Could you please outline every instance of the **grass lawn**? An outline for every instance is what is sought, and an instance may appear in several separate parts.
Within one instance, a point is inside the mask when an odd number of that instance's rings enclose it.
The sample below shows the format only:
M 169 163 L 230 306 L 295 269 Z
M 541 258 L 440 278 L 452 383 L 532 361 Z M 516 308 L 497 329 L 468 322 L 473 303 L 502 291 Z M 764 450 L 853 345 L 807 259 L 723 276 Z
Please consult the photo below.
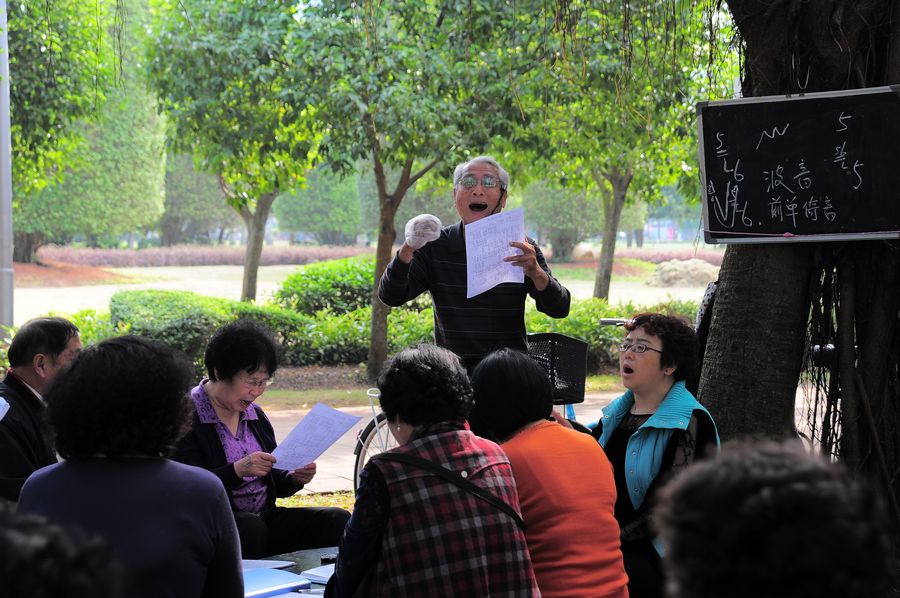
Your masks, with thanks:
M 291 507 L 340 507 L 352 512 L 355 498 L 353 491 L 345 491 L 324 492 L 316 493 L 300 493 L 290 497 L 277 499 L 276 503 L 278 506 Z
M 587 393 L 612 392 L 625 392 L 622 385 L 621 378 L 618 373 L 614 374 L 603 374 L 591 375 L 586 378 L 585 391 Z

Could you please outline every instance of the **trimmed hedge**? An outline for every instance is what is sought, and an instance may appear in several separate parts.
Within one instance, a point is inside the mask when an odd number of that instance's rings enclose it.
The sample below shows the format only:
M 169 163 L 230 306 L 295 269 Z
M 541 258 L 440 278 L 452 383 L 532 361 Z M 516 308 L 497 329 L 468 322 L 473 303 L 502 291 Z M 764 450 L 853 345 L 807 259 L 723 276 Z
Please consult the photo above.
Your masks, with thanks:
M 313 315 L 322 310 L 329 310 L 336 314 L 346 314 L 370 305 L 374 283 L 375 256 L 361 256 L 312 264 L 302 267 L 287 277 L 274 296 L 274 302 L 284 308 L 308 315 Z M 424 293 L 414 300 L 404 305 L 401 309 L 420 311 L 431 307 L 430 294 Z
M 369 346 L 371 308 L 367 306 L 344 313 L 321 310 L 312 315 L 302 314 L 274 305 L 260 305 L 197 295 L 185 291 L 121 291 L 110 300 L 110 324 L 103 331 L 120 330 L 156 338 L 185 353 L 202 370 L 202 359 L 208 339 L 216 328 L 237 318 L 246 317 L 263 323 L 272 329 L 284 350 L 282 363 L 289 366 L 355 364 L 366 361 Z M 525 316 L 528 332 L 557 332 L 586 340 L 589 344 L 589 371 L 608 369 L 618 362 L 613 346 L 623 337 L 623 328 L 597 325 L 601 317 L 628 317 L 640 311 L 660 311 L 692 319 L 698 305 L 692 301 L 675 301 L 642 308 L 629 304 L 610 306 L 603 299 L 573 300 L 570 316 L 559 321 L 540 313 L 530 304 Z M 420 311 L 397 309 L 391 311 L 389 318 L 389 349 L 391 353 L 422 342 L 433 342 L 433 310 L 427 308 Z
M 369 346 L 371 307 L 365 307 L 343 314 L 322 310 L 311 316 L 294 312 L 275 305 L 260 305 L 197 295 L 185 291 L 125 291 L 114 294 L 110 301 L 110 322 L 134 333 L 158 339 L 183 352 L 202 370 L 203 356 L 207 342 L 215 329 L 228 322 L 241 317 L 261 322 L 271 329 L 283 347 L 282 364 L 295 366 L 312 365 L 358 364 L 366 360 Z M 392 335 L 391 350 L 395 351 L 409 345 L 432 340 L 432 311 L 394 310 L 389 319 Z
M 347 313 L 368 305 L 371 300 L 374 278 L 375 259 L 373 255 L 315 263 L 304 267 L 287 277 L 274 297 L 275 302 L 282 307 L 306 314 L 311 314 L 328 308 L 336 313 Z

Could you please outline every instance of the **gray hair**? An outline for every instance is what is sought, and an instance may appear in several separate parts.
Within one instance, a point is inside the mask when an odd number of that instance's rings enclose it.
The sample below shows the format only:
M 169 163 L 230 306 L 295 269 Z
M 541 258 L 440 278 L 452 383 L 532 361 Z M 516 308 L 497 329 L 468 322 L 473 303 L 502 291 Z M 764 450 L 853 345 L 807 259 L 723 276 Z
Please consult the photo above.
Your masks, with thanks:
M 489 164 L 497 169 L 501 184 L 501 190 L 508 191 L 509 184 L 509 173 L 491 156 L 478 156 L 456 166 L 453 178 L 454 184 L 454 188 L 459 184 L 469 166 L 477 164 Z

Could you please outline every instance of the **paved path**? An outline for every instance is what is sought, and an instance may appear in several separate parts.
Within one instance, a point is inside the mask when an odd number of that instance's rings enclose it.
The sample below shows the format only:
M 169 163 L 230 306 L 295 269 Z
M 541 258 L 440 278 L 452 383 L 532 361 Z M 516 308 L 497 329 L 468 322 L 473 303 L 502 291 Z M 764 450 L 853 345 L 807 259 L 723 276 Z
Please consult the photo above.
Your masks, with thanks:
M 371 409 L 367 407 L 351 407 L 340 410 L 364 418 L 332 446 L 317 461 L 317 474 L 311 483 L 307 484 L 303 492 L 322 492 L 353 489 L 352 475 L 355 456 L 353 453 L 358 433 L 366 426 L 371 416 Z M 617 396 L 618 392 L 606 392 L 588 395 L 584 403 L 575 406 L 577 420 L 584 422 L 596 421 L 603 406 Z M 276 439 L 279 443 L 309 410 L 266 411 L 275 429 Z

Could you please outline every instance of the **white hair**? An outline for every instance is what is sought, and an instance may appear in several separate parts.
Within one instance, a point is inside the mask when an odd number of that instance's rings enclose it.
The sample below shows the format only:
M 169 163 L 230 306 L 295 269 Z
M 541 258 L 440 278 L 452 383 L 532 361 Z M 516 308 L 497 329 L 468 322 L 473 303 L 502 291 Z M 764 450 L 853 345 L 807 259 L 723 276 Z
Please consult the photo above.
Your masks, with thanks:
M 456 166 L 453 178 L 454 188 L 458 185 L 469 167 L 476 164 L 489 164 L 497 169 L 501 184 L 501 190 L 508 191 L 509 184 L 509 173 L 491 156 L 478 156 Z

